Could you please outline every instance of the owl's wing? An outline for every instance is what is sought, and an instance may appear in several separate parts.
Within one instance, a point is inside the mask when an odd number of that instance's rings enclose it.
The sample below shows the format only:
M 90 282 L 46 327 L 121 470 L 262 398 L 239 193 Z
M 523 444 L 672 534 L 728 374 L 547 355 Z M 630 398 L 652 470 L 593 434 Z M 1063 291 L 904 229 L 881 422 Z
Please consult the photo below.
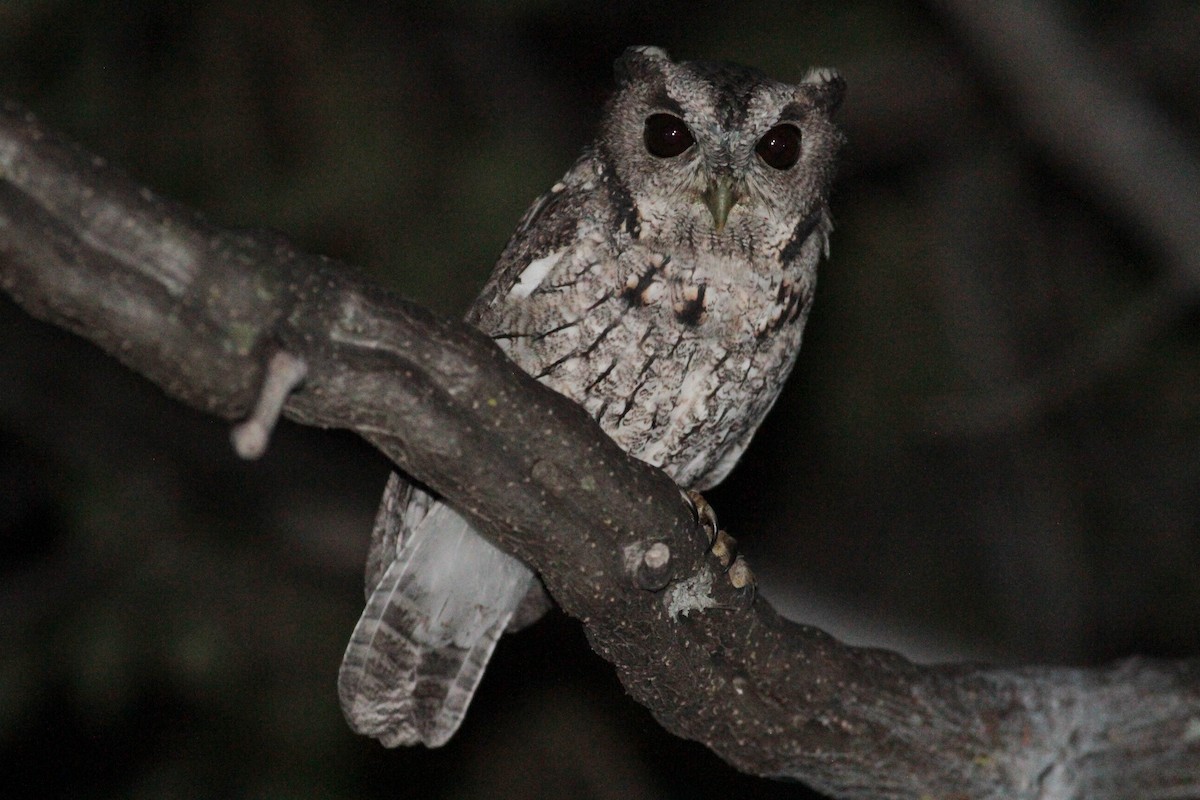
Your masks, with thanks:
M 433 748 L 445 743 L 459 726 L 496 643 L 534 580 L 529 569 L 479 536 L 461 516 L 441 502 L 393 474 L 381 505 L 368 562 L 368 601 L 345 654 L 339 676 L 339 695 L 345 716 L 355 732 L 373 736 L 389 747 L 422 743 Z
M 429 493 L 422 491 L 393 471 L 388 481 L 376 515 L 365 569 L 364 582 L 365 598 L 368 600 L 394 558 L 405 530 L 416 529 L 434 501 Z
M 607 212 L 605 204 L 596 202 L 606 189 L 593 153 L 587 150 L 558 183 L 535 201 L 525 213 L 497 262 L 493 271 L 467 316 L 467 320 L 490 335 L 512 332 L 491 329 L 500 307 L 518 304 L 538 289 L 535 285 L 547 276 L 544 271 L 539 273 L 540 266 L 553 267 L 571 249 L 579 243 L 581 218 L 587 214 L 594 215 Z
M 518 627 L 537 618 L 548 605 L 530 570 L 480 537 L 462 517 L 432 496 L 393 474 L 380 506 L 366 568 L 367 604 L 346 651 L 339 677 L 339 694 L 345 715 L 354 731 L 374 736 L 387 746 L 421 743 L 435 747 L 447 741 L 458 727 L 499 636 L 512 621 Z M 595 179 L 595 163 L 585 154 L 558 184 L 534 203 L 523 218 L 467 319 L 495 337 L 498 308 L 520 306 L 525 296 L 513 286 L 532 279 L 549 256 L 560 254 L 576 242 L 582 206 L 589 192 L 588 175 Z

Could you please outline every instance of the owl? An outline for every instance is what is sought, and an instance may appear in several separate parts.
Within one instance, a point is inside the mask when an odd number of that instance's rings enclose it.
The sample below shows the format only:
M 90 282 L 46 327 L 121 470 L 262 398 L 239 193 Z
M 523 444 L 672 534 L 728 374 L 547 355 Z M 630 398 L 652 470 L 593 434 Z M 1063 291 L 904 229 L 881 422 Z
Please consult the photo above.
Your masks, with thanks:
M 795 361 L 813 296 L 817 262 L 829 249 L 828 191 L 842 137 L 830 118 L 844 94 L 844 83 L 834 70 L 811 70 L 799 84 L 780 83 L 755 70 L 726 63 L 674 62 L 658 47 L 632 47 L 616 61 L 617 88 L 606 108 L 597 137 L 565 175 L 527 211 L 466 318 L 495 341 L 519 367 L 580 405 L 630 454 L 664 470 L 681 486 L 699 491 L 720 482 L 733 467 L 778 395 Z M 367 604 L 348 647 L 339 676 L 339 697 L 351 727 L 388 745 L 442 745 L 456 732 L 500 635 L 537 605 L 542 589 L 529 569 L 482 538 L 457 512 L 424 489 L 393 474 L 377 517 L 366 573 Z

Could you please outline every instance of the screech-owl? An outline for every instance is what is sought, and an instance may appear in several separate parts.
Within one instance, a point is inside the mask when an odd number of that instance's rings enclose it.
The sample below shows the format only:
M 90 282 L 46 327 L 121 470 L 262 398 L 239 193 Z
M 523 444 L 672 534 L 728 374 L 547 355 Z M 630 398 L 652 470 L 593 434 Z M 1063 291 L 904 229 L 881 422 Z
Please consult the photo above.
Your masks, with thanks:
M 703 490 L 721 481 L 740 457 L 793 367 L 812 300 L 818 259 L 829 249 L 828 191 L 842 137 L 830 119 L 844 92 L 844 81 L 832 70 L 811 70 L 798 85 L 783 84 L 749 68 L 724 63 L 672 62 L 661 48 L 633 47 L 616 62 L 618 89 L 606 107 L 598 137 L 565 175 L 526 212 L 467 319 L 493 338 L 522 369 L 583 406 L 618 444 L 636 457 L 662 468 L 683 487 Z M 456 731 L 494 647 L 527 593 L 542 591 L 527 567 L 493 547 L 445 504 L 396 475 L 391 476 L 377 519 L 366 574 L 367 605 L 347 650 L 339 679 L 340 702 L 352 727 L 385 743 L 441 745 Z

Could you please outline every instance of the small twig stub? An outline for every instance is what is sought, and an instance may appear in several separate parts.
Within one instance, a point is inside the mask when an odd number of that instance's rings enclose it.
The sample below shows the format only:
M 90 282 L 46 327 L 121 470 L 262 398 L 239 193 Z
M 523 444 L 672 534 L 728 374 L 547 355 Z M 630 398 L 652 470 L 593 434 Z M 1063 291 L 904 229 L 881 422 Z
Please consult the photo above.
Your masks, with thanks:
M 250 416 L 231 430 L 231 440 L 235 450 L 240 457 L 247 460 L 257 459 L 265 453 L 271 435 L 289 395 L 303 382 L 307 374 L 307 364 L 301 359 L 285 351 L 278 351 L 272 355 L 267 365 L 257 402 Z

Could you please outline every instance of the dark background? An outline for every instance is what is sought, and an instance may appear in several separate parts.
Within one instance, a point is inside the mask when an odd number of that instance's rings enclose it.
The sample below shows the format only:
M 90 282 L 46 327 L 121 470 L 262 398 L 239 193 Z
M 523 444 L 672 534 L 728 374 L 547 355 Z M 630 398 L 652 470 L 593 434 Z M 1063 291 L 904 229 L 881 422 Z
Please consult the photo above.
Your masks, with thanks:
M 763 594 L 795 616 L 855 641 L 901 646 L 916 657 L 1090 664 L 1133 653 L 1173 656 L 1200 653 L 1200 321 L 1195 297 L 1162 290 L 1184 269 L 1121 204 L 1101 199 L 1087 176 L 1026 135 L 1017 98 L 936 13 L 918 3 L 460 3 L 196 2 L 26 0 L 0 4 L 0 91 L 160 192 L 198 207 L 219 224 L 278 229 L 306 248 L 342 259 L 443 313 L 462 314 L 525 207 L 564 172 L 595 127 L 616 56 L 627 44 L 661 44 L 678 58 L 734 59 L 794 81 L 811 65 L 839 66 L 851 87 L 840 116 L 850 139 L 833 202 L 837 225 L 797 372 L 742 464 L 709 498 L 760 574 Z M 0 795 L 19 797 L 807 797 L 801 788 L 740 777 L 700 746 L 672 739 L 620 690 L 610 668 L 589 651 L 577 624 L 557 614 L 502 643 L 461 733 L 443 750 L 387 751 L 348 732 L 336 704 L 336 666 L 361 607 L 361 562 L 387 463 L 354 437 L 284 425 L 263 461 L 245 465 L 231 453 L 226 425 L 179 406 L 86 343 L 30 319 L 0 298 Z M 1167 120 L 1179 142 L 1200 159 L 1200 8 L 1193 1 L 1062 3 L 1063 18 L 1110 79 Z

